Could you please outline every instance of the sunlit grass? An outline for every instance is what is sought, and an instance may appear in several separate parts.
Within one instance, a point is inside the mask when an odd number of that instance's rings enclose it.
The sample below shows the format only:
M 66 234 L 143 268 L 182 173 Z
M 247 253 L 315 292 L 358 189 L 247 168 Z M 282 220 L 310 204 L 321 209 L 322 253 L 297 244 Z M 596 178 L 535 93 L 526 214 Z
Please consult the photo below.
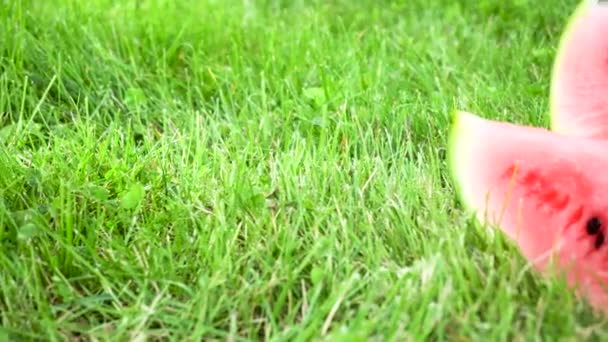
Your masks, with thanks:
M 0 236 L 0 318 L 5 336 L 15 339 L 74 339 L 78 337 L 118 340 L 142 338 L 209 339 L 375 339 L 418 340 L 435 339 L 505 340 L 606 334 L 590 311 L 557 281 L 545 281 L 529 271 L 514 247 L 473 223 L 458 204 L 444 162 L 450 110 L 457 108 L 512 122 L 548 126 L 547 107 L 550 69 L 559 35 L 576 2 L 540 5 L 533 1 L 263 1 L 92 1 L 6 1 L 0 8 Z

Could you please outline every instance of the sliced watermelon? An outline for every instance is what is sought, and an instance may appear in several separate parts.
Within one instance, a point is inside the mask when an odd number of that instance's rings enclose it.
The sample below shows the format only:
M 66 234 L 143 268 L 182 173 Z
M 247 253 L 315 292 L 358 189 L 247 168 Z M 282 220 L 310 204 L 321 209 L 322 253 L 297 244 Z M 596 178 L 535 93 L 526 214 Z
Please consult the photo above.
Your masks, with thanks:
M 461 199 L 467 208 L 473 210 L 482 224 L 497 227 L 517 245 L 525 257 L 540 271 L 548 270 L 548 265 L 558 266 L 552 270 L 562 271 L 567 277 L 569 284 L 574 285 L 587 296 L 591 304 L 599 308 L 608 308 L 608 292 L 603 290 L 608 282 L 608 178 L 604 172 L 608 167 L 608 141 L 561 135 L 544 129 L 488 120 L 467 112 L 456 112 L 449 139 L 449 167 Z
M 603 139 L 608 139 L 608 3 L 595 1 L 584 0 L 578 7 L 572 16 L 561 38 L 553 68 L 551 83 L 551 127 L 554 131 L 569 135 L 582 136 Z

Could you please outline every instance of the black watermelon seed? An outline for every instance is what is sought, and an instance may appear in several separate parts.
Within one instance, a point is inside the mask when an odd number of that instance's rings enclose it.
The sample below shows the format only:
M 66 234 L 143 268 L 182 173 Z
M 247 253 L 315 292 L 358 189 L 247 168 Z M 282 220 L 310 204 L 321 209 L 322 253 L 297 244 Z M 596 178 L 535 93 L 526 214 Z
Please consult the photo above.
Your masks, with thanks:
M 587 222 L 586 229 L 588 234 L 593 235 L 597 234 L 599 231 L 601 227 L 601 222 L 597 217 L 593 217 Z
M 605 237 L 603 233 L 601 231 L 597 236 L 594 245 L 596 249 L 598 249 L 602 246 L 605 240 Z

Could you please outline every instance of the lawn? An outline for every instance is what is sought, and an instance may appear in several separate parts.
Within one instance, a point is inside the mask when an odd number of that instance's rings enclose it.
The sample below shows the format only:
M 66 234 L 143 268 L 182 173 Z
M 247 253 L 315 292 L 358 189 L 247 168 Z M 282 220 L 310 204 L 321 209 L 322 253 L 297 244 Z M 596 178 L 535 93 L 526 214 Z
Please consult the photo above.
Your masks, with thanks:
M 550 74 L 557 43 L 577 0 L 543 4 L 530 0 L 508 1 L 268 0 L 5 1 L 0 2 L 0 323 L 0 340 L 167 340 L 454 340 L 461 341 L 608 338 L 604 320 L 556 279 L 538 277 L 506 239 L 476 224 L 458 201 L 444 161 L 450 112 L 457 107 L 489 118 L 547 127 Z

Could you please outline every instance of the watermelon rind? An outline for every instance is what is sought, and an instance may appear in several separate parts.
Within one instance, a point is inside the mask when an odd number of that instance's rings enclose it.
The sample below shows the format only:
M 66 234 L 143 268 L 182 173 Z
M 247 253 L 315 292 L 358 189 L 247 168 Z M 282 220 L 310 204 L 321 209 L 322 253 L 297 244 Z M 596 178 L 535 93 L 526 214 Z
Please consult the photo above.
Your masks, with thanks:
M 470 138 L 472 135 L 466 133 L 470 133 L 471 125 L 478 118 L 472 114 L 461 110 L 454 110 L 450 113 L 451 123 L 448 135 L 447 152 L 447 158 L 448 168 L 451 176 L 454 181 L 455 190 L 458 198 L 465 208 L 469 210 L 473 209 L 471 201 L 467 199 L 465 188 L 462 183 L 465 178 L 463 174 L 463 168 L 467 163 L 467 154 L 471 150 L 467 145 L 473 143 Z
M 550 98 L 549 102 L 550 120 L 550 129 L 553 131 L 566 134 L 567 132 L 567 127 L 558 125 L 556 118 L 557 112 L 558 114 L 556 99 L 557 97 L 555 93 L 556 92 L 555 81 L 558 79 L 559 67 L 562 55 L 565 54 L 565 50 L 570 41 L 572 32 L 575 24 L 577 24 L 579 19 L 591 8 L 589 7 L 598 5 L 598 0 L 582 0 L 575 9 L 571 15 L 565 27 L 559 40 L 551 73 L 552 84 L 550 88 Z

